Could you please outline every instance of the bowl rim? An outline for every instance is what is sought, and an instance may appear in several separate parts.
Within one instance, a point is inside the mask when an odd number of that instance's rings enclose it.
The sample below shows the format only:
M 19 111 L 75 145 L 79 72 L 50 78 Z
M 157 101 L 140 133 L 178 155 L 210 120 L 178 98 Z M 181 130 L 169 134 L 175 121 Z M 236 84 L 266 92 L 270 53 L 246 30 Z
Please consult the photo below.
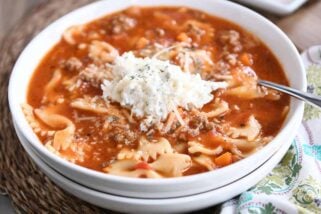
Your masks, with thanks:
M 281 143 L 276 143 L 282 134 L 285 135 L 284 130 L 290 131 L 294 124 L 302 120 L 304 103 L 299 102 L 294 110 L 293 104 L 290 104 L 294 114 L 289 119 L 289 113 L 283 124 L 283 126 L 279 132 L 272 141 L 271 141 L 261 149 L 248 157 L 230 165 L 219 169 L 198 174 L 180 177 L 148 179 L 135 178 L 112 175 L 86 168 L 70 162 L 54 154 L 44 147 L 39 139 L 35 140 L 34 133 L 31 129 L 21 109 L 21 103 L 17 103 L 14 96 L 16 92 L 14 88 L 16 84 L 15 81 L 20 72 L 19 64 L 28 58 L 26 55 L 28 51 L 47 30 L 53 29 L 66 19 L 82 11 L 89 10 L 93 7 L 103 3 L 104 1 L 98 1 L 79 8 L 59 18 L 50 24 L 39 33 L 36 37 L 32 39 L 22 52 L 15 64 L 10 78 L 8 90 L 9 105 L 12 116 L 17 123 L 18 128 L 20 129 L 32 147 L 35 148 L 45 156 L 72 170 L 76 170 L 80 173 L 99 178 L 100 179 L 120 184 L 151 185 L 164 185 L 185 182 L 193 182 L 210 177 L 219 172 L 224 174 L 224 172 L 242 165 L 245 161 L 254 156 L 258 156 L 268 147 L 276 146 L 276 145 Z M 300 78 L 300 82 L 301 90 L 305 90 L 307 85 L 304 73 L 304 67 L 296 48 L 286 35 L 275 25 L 264 17 L 257 13 L 251 10 L 232 2 L 226 1 L 213 1 L 213 3 L 220 4 L 242 11 L 256 17 L 261 22 L 262 22 L 274 29 L 274 33 L 280 37 L 286 42 L 289 49 L 294 54 L 296 59 L 300 65 Z M 180 2 L 176 6 L 184 6 L 199 10 L 198 8 L 194 8 L 191 4 L 184 4 L 183 1 L 177 1 Z M 138 2 L 128 0 L 124 0 L 121 2 L 131 2 L 130 5 L 142 5 Z M 161 3 L 157 3 L 153 6 L 161 6 Z M 176 3 L 169 5 L 174 7 Z M 144 7 L 150 7 L 147 3 Z M 90 20 L 100 19 L 99 17 Z M 28 124 L 29 128 L 26 128 L 26 124 Z M 211 15 L 215 16 L 215 14 L 208 13 Z M 32 74 L 29 78 L 29 81 L 32 77 Z M 115 9 L 114 12 L 119 10 Z M 245 28 L 242 25 L 241 28 Z M 266 157 L 267 160 L 270 157 Z

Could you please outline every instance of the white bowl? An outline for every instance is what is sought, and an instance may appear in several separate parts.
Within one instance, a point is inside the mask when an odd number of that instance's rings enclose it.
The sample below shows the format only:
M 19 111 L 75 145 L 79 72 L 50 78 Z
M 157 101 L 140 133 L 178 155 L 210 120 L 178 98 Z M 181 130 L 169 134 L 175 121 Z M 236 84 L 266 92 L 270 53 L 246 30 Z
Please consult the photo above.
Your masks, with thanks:
M 159 179 L 147 179 L 131 178 L 115 176 L 91 170 L 71 163 L 53 154 L 44 147 L 30 127 L 21 109 L 21 104 L 26 102 L 26 94 L 29 81 L 35 69 L 43 57 L 61 37 L 63 31 L 72 25 L 82 24 L 112 12 L 124 9 L 132 5 L 152 6 L 159 5 L 185 6 L 201 10 L 213 15 L 229 20 L 241 26 L 260 38 L 272 51 L 279 60 L 283 67 L 289 80 L 291 87 L 304 91 L 306 87 L 306 79 L 303 66 L 298 53 L 293 44 L 282 31 L 269 21 L 256 13 L 239 5 L 226 1 L 200 0 L 156 0 L 152 1 L 146 0 L 134 1 L 126 0 L 99 1 L 74 11 L 56 21 L 50 25 L 31 41 L 21 54 L 14 67 L 9 84 L 9 102 L 12 115 L 23 135 L 28 141 L 28 147 L 32 147 L 46 163 L 65 176 L 79 183 L 100 191 L 125 196 L 148 198 L 164 198 L 190 195 L 211 190 L 230 183 L 244 176 L 264 163 L 282 144 L 292 141 L 299 126 L 303 115 L 303 103 L 291 98 L 290 111 L 279 134 L 267 146 L 245 159 L 226 167 L 213 171 L 196 175 L 177 178 Z
M 189 212 L 209 207 L 221 203 L 234 197 L 245 191 L 256 184 L 258 180 L 263 179 L 274 167 L 282 158 L 292 143 L 290 141 L 282 145 L 280 149 L 266 162 L 254 171 L 230 184 L 204 193 L 183 197 L 160 199 L 146 199 L 123 197 L 109 194 L 94 190 L 81 185 L 65 177 L 46 164 L 29 145 L 29 142 L 23 137 L 21 132 L 17 130 L 18 137 L 26 151 L 32 159 L 43 172 L 60 187 L 71 194 L 95 205 L 111 210 L 127 213 L 166 213 Z

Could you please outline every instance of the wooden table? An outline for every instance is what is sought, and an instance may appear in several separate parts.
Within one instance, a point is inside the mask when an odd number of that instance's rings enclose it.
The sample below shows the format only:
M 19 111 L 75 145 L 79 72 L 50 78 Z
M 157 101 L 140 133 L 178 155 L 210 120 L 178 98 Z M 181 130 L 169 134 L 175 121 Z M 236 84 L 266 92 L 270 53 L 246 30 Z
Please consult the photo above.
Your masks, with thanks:
M 281 28 L 290 38 L 295 44 L 300 51 L 314 45 L 321 45 L 321 0 L 311 0 L 293 14 L 283 17 L 279 17 L 262 11 L 258 11 L 268 18 Z M 18 18 L 23 16 L 29 9 L 35 5 L 40 2 L 44 2 L 47 0 L 16 0 L 14 5 L 11 0 L 0 0 L 0 41 L 1 43 L 1 38 L 9 29 L 15 22 Z M 0 210 L 5 213 L 11 213 L 8 204 L 8 200 L 0 195 Z

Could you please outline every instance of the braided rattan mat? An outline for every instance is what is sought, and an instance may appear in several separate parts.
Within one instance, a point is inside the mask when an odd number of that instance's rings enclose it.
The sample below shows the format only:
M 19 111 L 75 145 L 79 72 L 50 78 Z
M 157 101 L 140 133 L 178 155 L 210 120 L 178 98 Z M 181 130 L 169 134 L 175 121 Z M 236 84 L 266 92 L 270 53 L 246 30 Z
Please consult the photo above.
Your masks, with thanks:
M 2 45 L 0 45 L 0 137 L 0 193 L 7 194 L 11 200 L 14 207 L 17 213 L 111 213 L 111 211 L 107 211 L 89 204 L 65 192 L 48 179 L 29 158 L 19 142 L 14 131 L 7 100 L 7 87 L 10 74 L 15 61 L 22 50 L 31 39 L 40 31 L 50 23 L 64 14 L 91 1 L 92 0 L 50 0 L 35 8 L 25 17 L 20 22 L 3 41 Z M 212 213 L 217 209 L 212 208 L 199 212 L 202 213 Z
M 2 42 L 0 58 L 0 154 L 0 185 L 1 191 L 9 196 L 17 213 L 103 213 L 103 210 L 78 199 L 65 192 L 58 187 L 46 177 L 30 159 L 20 144 L 15 134 L 12 124 L 7 101 L 7 89 L 8 81 L 13 65 L 19 54 L 25 46 L 37 33 L 54 20 L 73 9 L 90 2 L 90 0 L 51 0 L 37 7 L 26 16 L 21 21 Z

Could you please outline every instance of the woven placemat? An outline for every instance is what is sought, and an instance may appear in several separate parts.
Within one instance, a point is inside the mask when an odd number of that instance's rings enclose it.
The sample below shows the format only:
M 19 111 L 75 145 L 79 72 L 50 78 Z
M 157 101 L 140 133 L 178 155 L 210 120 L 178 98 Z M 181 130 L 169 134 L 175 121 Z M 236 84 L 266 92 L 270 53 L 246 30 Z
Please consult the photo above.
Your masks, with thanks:
M 66 13 L 91 1 L 89 0 L 50 0 L 38 6 L 28 13 L 8 35 L 2 42 L 0 58 L 0 142 L 0 184 L 1 192 L 8 195 L 17 213 L 105 213 L 103 210 L 78 199 L 65 192 L 48 179 L 29 158 L 19 142 L 14 131 L 8 106 L 7 93 L 8 80 L 13 66 L 18 56 L 27 43 L 40 31 L 51 22 Z
M 87 203 L 67 193 L 57 186 L 44 175 L 28 156 L 19 142 L 16 136 L 13 126 L 8 105 L 7 92 L 8 82 L 12 68 L 16 60 L 20 53 L 29 41 L 41 30 L 54 20 L 74 9 L 91 2 L 91 0 L 50 0 L 38 6 L 28 13 L 4 39 L 0 48 L 1 52 L 0 57 L 0 150 L 0 194 L 6 194 L 11 200 L 14 208 L 17 213 L 95 213 L 111 213 L 111 211 L 104 210 Z M 217 208 L 211 208 L 209 209 L 200 211 L 200 213 L 214 213 Z

